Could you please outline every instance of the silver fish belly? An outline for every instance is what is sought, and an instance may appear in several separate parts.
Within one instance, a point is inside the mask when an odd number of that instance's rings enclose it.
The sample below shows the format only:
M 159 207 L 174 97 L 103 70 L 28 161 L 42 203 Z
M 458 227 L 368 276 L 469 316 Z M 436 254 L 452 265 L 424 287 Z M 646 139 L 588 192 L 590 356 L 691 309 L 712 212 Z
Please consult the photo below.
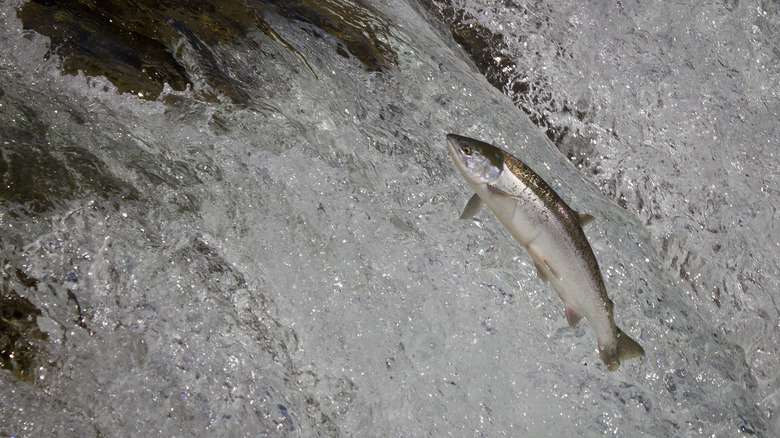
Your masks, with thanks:
M 614 324 L 613 304 L 608 296 L 597 261 L 581 227 L 593 220 L 591 215 L 579 214 L 568 206 L 535 172 L 514 156 L 487 143 L 450 133 L 447 137 L 448 150 L 457 168 L 475 192 L 462 214 L 462 218 L 474 216 L 483 204 L 487 206 L 516 240 L 527 250 L 541 278 L 550 283 L 563 302 L 568 324 L 573 327 L 584 317 L 597 336 L 599 356 L 611 372 L 616 370 L 622 360 L 644 355 L 642 347 Z

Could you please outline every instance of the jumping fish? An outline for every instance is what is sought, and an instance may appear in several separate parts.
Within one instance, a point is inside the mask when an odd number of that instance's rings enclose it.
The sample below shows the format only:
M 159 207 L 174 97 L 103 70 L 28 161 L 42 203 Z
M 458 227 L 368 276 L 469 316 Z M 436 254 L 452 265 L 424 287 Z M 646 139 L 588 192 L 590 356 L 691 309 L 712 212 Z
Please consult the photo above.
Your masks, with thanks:
M 597 261 L 581 227 L 595 219 L 590 215 L 577 213 L 564 202 L 545 181 L 521 161 L 507 152 L 484 142 L 453 134 L 446 136 L 449 151 L 457 168 L 476 193 L 468 202 L 460 218 L 468 218 L 477 214 L 483 204 L 487 205 L 511 234 L 529 253 L 540 277 L 551 284 L 563 303 L 568 324 L 573 327 L 584 317 L 597 335 L 599 356 L 611 372 L 616 370 L 622 360 L 644 355 L 644 350 L 639 344 L 615 325 L 613 317 L 613 303 L 608 296 Z

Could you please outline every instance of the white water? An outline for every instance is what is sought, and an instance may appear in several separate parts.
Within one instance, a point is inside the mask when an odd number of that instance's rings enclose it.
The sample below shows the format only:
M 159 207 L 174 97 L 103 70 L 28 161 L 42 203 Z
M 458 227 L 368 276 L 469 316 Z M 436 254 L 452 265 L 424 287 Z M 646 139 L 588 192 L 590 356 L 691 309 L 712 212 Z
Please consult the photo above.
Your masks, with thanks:
M 693 16 L 660 17 L 662 7 L 631 5 L 631 13 L 550 4 L 548 33 L 533 38 L 568 36 L 574 55 L 566 66 L 524 58 L 551 78 L 549 92 L 571 102 L 586 102 L 587 121 L 569 120 L 592 150 L 584 172 L 573 166 L 507 98 L 487 84 L 458 49 L 402 1 L 378 7 L 391 30 L 385 36 L 398 55 L 398 70 L 368 74 L 356 59 L 336 56 L 332 37 L 312 38 L 305 25 L 269 15 L 269 25 L 307 59 L 309 71 L 294 52 L 259 34 L 265 57 L 224 46 L 211 49 L 258 75 L 252 108 L 201 102 L 188 93 L 168 92 L 155 103 L 116 93 L 105 79 L 59 76 L 56 60 L 43 61 L 47 39 L 20 30 L 12 5 L 3 4 L 0 62 L 0 117 L 4 156 L 35 150 L 37 160 L 79 178 L 79 189 L 58 197 L 49 211 L 36 216 L 13 204 L 0 210 L 4 287 L 31 301 L 41 312 L 35 323 L 49 338 L 40 342 L 39 365 L 32 383 L 1 371 L 0 432 L 5 435 L 201 435 L 510 436 L 709 436 L 772 435 L 777 391 L 776 358 L 776 240 L 771 240 L 776 181 L 772 147 L 751 147 L 774 136 L 776 96 L 759 88 L 777 85 L 768 36 L 743 43 L 766 65 L 745 70 L 742 88 L 695 65 L 716 42 L 681 44 Z M 555 293 L 538 279 L 530 261 L 492 217 L 460 222 L 457 214 L 471 195 L 446 155 L 444 135 L 449 132 L 478 137 L 510 150 L 536 169 L 575 208 L 598 216 L 586 230 L 616 306 L 617 323 L 642 343 L 648 355 L 610 374 L 597 358 L 593 333 L 584 323 L 571 331 Z M 649 48 L 674 59 L 694 58 L 688 67 L 667 66 L 660 108 L 655 107 L 659 84 L 647 82 Z M 627 31 L 626 17 L 639 11 L 668 25 L 664 39 Z M 741 3 L 732 22 L 720 16 L 725 25 L 747 28 L 757 10 Z M 603 37 L 604 19 L 615 24 L 616 44 Z M 711 298 L 711 287 L 721 284 L 719 308 Z M 17 271 L 38 281 L 27 287 Z M 518 22 L 498 14 L 495 23 Z M 710 142 L 710 135 L 739 141 Z M 709 36 L 719 30 L 699 22 Z M 607 195 L 625 199 L 625 210 Z M 638 52 L 633 37 L 647 42 Z
M 777 302 L 780 244 L 776 238 L 779 178 L 777 174 L 780 67 L 780 9 L 776 3 L 762 1 L 720 2 L 623 2 L 607 5 L 600 2 L 521 2 L 499 9 L 462 4 L 480 24 L 504 35 L 509 47 L 507 51 L 518 67 L 515 82 L 543 84 L 528 94 L 514 96 L 515 100 L 559 129 L 569 129 L 562 146 L 602 190 L 644 221 L 666 271 L 680 280 L 680 291 L 704 319 L 744 349 L 746 359 L 759 384 L 758 397 L 776 427 L 780 385 L 780 319 Z M 577 119 L 573 111 L 581 111 L 585 117 Z

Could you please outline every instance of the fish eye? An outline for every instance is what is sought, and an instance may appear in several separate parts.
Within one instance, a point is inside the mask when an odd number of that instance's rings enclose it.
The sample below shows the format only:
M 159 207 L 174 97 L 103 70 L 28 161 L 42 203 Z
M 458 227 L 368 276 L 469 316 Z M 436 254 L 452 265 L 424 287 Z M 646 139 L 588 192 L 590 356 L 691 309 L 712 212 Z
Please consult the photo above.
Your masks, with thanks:
M 463 152 L 468 155 L 472 155 L 472 151 L 471 147 L 467 145 L 462 148 Z

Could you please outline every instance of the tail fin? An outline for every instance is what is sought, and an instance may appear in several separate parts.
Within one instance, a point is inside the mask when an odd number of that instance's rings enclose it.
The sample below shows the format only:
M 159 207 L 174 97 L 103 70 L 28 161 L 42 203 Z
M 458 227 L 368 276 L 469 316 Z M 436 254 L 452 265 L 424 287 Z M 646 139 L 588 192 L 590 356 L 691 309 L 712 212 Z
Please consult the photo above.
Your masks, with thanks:
M 610 371 L 615 371 L 619 366 L 621 361 L 636 357 L 640 357 L 644 355 L 644 350 L 638 343 L 620 329 L 616 327 L 617 331 L 616 335 L 617 345 L 614 351 L 609 351 L 600 347 L 600 356 L 602 360 L 607 366 Z
M 618 360 L 626 360 L 631 358 L 644 356 L 644 351 L 640 344 L 633 339 L 619 328 L 617 328 L 617 335 L 618 343 L 617 350 Z

